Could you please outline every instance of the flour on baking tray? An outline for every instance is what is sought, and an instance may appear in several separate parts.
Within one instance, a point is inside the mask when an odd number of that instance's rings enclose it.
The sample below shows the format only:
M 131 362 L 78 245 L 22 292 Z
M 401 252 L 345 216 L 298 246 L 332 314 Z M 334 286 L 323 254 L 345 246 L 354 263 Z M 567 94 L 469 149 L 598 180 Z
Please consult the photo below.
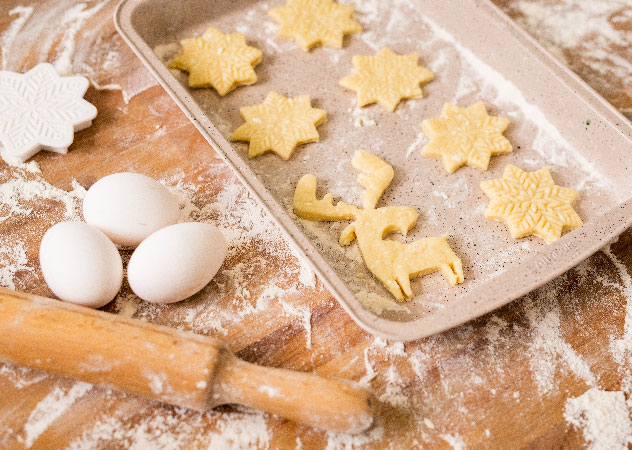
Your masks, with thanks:
M 390 2 L 371 0 L 351 2 L 364 29 L 362 33 L 348 37 L 345 50 L 315 49 L 310 55 L 321 64 L 331 64 L 331 72 L 341 76 L 351 70 L 350 55 L 371 53 L 386 46 L 400 52 L 418 51 L 421 63 L 435 71 L 435 79 L 425 87 L 425 98 L 402 102 L 394 113 L 386 113 L 378 106 L 358 108 L 354 96 L 341 92 L 333 102 L 331 91 L 323 90 L 323 80 L 317 77 L 299 78 L 304 75 L 289 64 L 282 69 L 277 65 L 284 55 L 290 59 L 298 51 L 293 41 L 276 38 L 277 29 L 263 26 L 259 22 L 271 2 L 259 2 L 242 14 L 229 16 L 239 24 L 238 30 L 270 56 L 268 70 L 286 70 L 287 76 L 302 82 L 290 88 L 312 93 L 316 102 L 334 116 L 325 126 L 326 139 L 297 150 L 296 157 L 287 162 L 265 156 L 245 161 L 264 185 L 311 240 L 325 259 L 365 308 L 388 317 L 416 318 L 437 310 L 506 270 L 513 263 L 537 255 L 544 244 L 536 238 L 511 239 L 504 226 L 490 222 L 481 215 L 488 202 L 481 194 L 477 184 L 484 179 L 499 177 L 505 164 L 512 163 L 530 171 L 549 165 L 558 184 L 574 188 L 580 192 L 575 207 L 587 223 L 616 204 L 615 190 L 608 179 L 583 154 L 571 145 L 536 104 L 530 102 L 516 85 L 481 59 L 451 34 L 424 14 L 415 1 L 397 0 Z M 396 305 L 378 281 L 368 272 L 356 245 L 341 248 L 337 241 L 344 224 L 310 223 L 297 219 L 292 210 L 293 182 L 288 183 L 288 173 L 294 181 L 300 174 L 314 173 L 319 181 L 319 194 L 330 192 L 337 199 L 356 204 L 360 190 L 349 162 L 351 151 L 364 148 L 376 153 L 394 166 L 396 177 L 381 203 L 413 206 L 421 215 L 406 240 L 448 233 L 451 245 L 464 262 L 466 282 L 456 287 L 449 286 L 438 273 L 412 280 L 415 297 L 408 303 Z M 508 116 L 512 124 L 508 132 L 515 149 L 513 153 L 495 158 L 488 172 L 479 172 L 466 167 L 449 177 L 439 169 L 433 171 L 435 162 L 421 157 L 419 151 L 427 141 L 419 129 L 420 120 L 439 113 L 443 101 L 466 105 L 482 99 L 494 115 Z M 248 98 L 231 103 L 232 99 L 221 99 L 228 105 L 226 109 L 219 108 L 215 97 L 194 91 L 193 96 L 226 139 L 241 120 L 225 111 L 236 111 Z M 266 85 L 260 89 L 287 90 L 268 73 L 261 77 Z M 263 94 L 256 84 L 248 88 L 254 99 Z M 378 303 L 366 293 L 373 293 L 385 300 Z M 178 80 L 185 83 L 187 74 L 177 73 Z M 247 146 L 237 143 L 235 149 L 241 153 Z M 156 54 L 163 55 L 165 46 L 155 48 Z M 330 73 L 326 82 L 337 83 Z

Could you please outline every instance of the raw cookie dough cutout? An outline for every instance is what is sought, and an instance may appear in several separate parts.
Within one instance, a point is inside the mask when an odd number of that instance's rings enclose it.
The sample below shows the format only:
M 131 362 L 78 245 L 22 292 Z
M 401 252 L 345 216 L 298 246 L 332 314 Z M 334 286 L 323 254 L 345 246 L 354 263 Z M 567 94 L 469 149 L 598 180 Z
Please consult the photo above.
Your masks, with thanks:
M 361 194 L 363 209 L 347 204 L 341 201 L 334 205 L 332 195 L 328 193 L 320 200 L 316 198 L 316 178 L 310 174 L 303 176 L 299 181 L 295 190 L 293 206 L 295 214 L 302 218 L 315 221 L 328 221 L 355 220 L 343 230 L 340 239 L 340 245 L 350 245 L 356 238 L 364 260 L 368 268 L 383 284 L 396 299 L 400 301 L 412 297 L 411 278 L 439 270 L 452 285 L 463 282 L 462 262 L 447 243 L 446 236 L 425 238 L 406 244 L 384 238 L 395 231 L 405 235 L 416 223 L 418 215 L 414 208 L 398 206 L 374 208 L 392 179 L 394 173 L 392 167 L 376 156 L 363 150 L 357 150 L 352 160 L 353 167 L 359 171 L 358 181 L 365 189 Z
M 484 214 L 486 218 L 505 222 L 513 238 L 519 238 L 533 234 L 550 243 L 560 238 L 564 229 L 572 230 L 581 226 L 583 222 L 571 205 L 577 194 L 576 190 L 555 185 L 548 168 L 543 168 L 533 172 L 526 172 L 513 165 L 506 165 L 502 178 L 484 181 L 480 185 L 485 194 L 490 198 L 490 202 Z
M 249 85 L 257 82 L 257 76 L 253 68 L 262 60 L 262 53 L 259 49 L 247 45 L 243 34 L 225 34 L 215 28 L 211 27 L 200 37 L 181 40 L 182 53 L 168 63 L 168 67 L 178 69 L 189 72 L 188 85 L 193 88 L 205 88 L 212 87 L 222 96 L 242 85 Z
M 326 112 L 321 109 L 312 108 L 309 95 L 302 95 L 292 98 L 287 98 L 275 92 L 270 92 L 262 104 L 240 108 L 240 112 L 246 123 L 237 128 L 232 135 L 232 140 L 249 142 L 249 157 L 252 158 L 271 151 L 287 160 L 298 145 L 318 141 L 319 137 L 316 127 L 326 121 Z
M 440 117 L 424 120 L 421 125 L 423 131 L 430 141 L 421 151 L 422 155 L 441 158 L 446 171 L 451 173 L 465 164 L 483 170 L 487 170 L 491 156 L 512 152 L 512 145 L 502 134 L 509 125 L 509 120 L 503 117 L 489 116 L 483 102 L 479 101 L 467 108 L 462 108 L 449 103 L 445 103 Z
M 286 5 L 269 10 L 268 14 L 281 25 L 277 34 L 282 38 L 294 39 L 303 50 L 307 51 L 320 44 L 334 48 L 342 48 L 344 35 L 361 32 L 363 28 L 352 17 L 354 9 L 351 5 L 339 4 L 330 0 L 288 0 Z
M 402 99 L 419 98 L 423 96 L 420 84 L 425 83 L 433 79 L 433 73 L 418 64 L 418 57 L 417 53 L 402 55 L 396 54 L 388 48 L 383 48 L 373 56 L 367 56 L 357 55 L 353 57 L 354 72 L 340 81 L 340 85 L 346 88 L 357 92 L 357 102 L 360 107 L 377 102 L 389 111 L 393 112 Z

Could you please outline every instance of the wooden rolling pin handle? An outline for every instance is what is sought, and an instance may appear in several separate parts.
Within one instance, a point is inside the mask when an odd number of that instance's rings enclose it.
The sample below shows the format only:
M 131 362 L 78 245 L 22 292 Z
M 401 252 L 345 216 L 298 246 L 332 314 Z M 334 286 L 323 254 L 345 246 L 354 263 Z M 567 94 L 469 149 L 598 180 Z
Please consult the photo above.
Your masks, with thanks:
M 41 297 L 0 288 L 0 360 L 99 385 L 114 388 L 140 396 L 202 411 L 225 403 L 237 403 L 253 407 L 312 426 L 340 432 L 360 432 L 372 425 L 374 400 L 369 393 L 344 381 L 326 379 L 315 375 L 258 366 L 239 360 L 218 340 Z
M 254 365 L 233 357 L 223 361 L 217 371 L 213 391 L 213 401 L 242 404 L 284 417 L 296 422 L 306 424 L 314 427 L 338 432 L 355 433 L 367 430 L 373 424 L 373 410 L 375 406 L 375 400 L 369 392 L 346 381 L 326 378 L 306 373 Z

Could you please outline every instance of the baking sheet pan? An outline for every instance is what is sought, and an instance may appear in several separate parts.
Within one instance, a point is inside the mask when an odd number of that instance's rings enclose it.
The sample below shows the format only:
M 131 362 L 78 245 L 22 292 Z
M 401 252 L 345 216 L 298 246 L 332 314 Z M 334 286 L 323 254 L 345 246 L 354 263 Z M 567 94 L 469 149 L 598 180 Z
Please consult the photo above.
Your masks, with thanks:
M 276 23 L 266 15 L 268 9 L 284 1 L 122 0 L 114 17 L 119 32 L 214 148 L 222 155 L 255 197 L 265 205 L 289 239 L 312 264 L 321 279 L 355 321 L 369 332 L 389 339 L 412 340 L 440 332 L 495 309 L 541 285 L 580 262 L 632 224 L 632 127 L 616 110 L 546 52 L 487 0 L 434 0 L 352 1 L 365 32 L 347 37 L 343 49 L 317 48 L 306 54 L 293 42 L 276 37 Z M 319 223 L 300 220 L 292 212 L 292 194 L 297 181 L 304 174 L 313 173 L 319 181 L 319 195 L 329 192 L 348 203 L 359 204 L 360 189 L 349 160 L 356 149 L 367 149 L 394 166 L 395 178 L 377 206 L 396 205 L 412 206 L 420 212 L 418 224 L 402 241 L 450 233 L 449 243 L 464 262 L 465 282 L 454 288 L 438 273 L 413 280 L 414 298 L 399 305 L 365 267 L 356 244 L 344 249 L 336 243 L 345 223 Z M 504 225 L 485 219 L 482 214 L 488 200 L 479 187 L 480 181 L 499 177 L 508 162 L 529 171 L 549 166 L 556 183 L 579 190 L 575 206 L 585 224 L 549 246 L 536 237 L 513 240 Z M 465 106 L 482 99 L 491 114 L 508 117 L 512 123 L 505 134 L 514 145 L 514 153 L 493 157 L 488 172 L 466 167 L 447 175 L 439 160 L 422 157 L 419 151 L 426 141 L 419 127 L 423 119 L 438 116 L 445 101 Z M 228 137 L 242 122 L 238 107 L 260 103 L 271 89 L 288 96 L 310 94 L 315 107 L 327 110 L 329 120 L 319 128 L 320 142 L 299 147 L 288 162 L 271 153 L 251 160 L 247 158 L 247 144 L 227 142 Z M 245 34 L 249 44 L 260 48 L 265 56 L 256 69 L 260 81 L 221 97 L 210 89 L 188 89 L 187 74 L 166 68 L 165 62 L 179 51 L 178 40 L 199 35 L 209 26 Z M 351 71 L 353 54 L 369 55 L 386 46 L 398 53 L 418 52 L 421 64 L 435 72 L 435 79 L 424 87 L 425 98 L 405 101 L 392 114 L 377 105 L 357 109 L 354 92 L 342 89 L 337 82 Z

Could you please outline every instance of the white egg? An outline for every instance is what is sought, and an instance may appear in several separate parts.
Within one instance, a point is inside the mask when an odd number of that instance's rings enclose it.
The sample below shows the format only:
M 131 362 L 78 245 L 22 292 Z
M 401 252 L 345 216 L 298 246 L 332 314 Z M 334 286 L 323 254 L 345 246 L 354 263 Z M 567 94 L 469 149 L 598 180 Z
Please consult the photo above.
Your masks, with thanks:
M 181 223 L 160 229 L 151 235 L 138 246 L 132 255 L 127 268 L 127 276 L 131 288 L 141 299 L 154 303 L 173 303 L 189 297 L 201 290 L 214 276 L 222 264 L 226 254 L 227 244 L 223 235 L 215 226 L 203 223 Z
M 62 222 L 51 227 L 45 234 L 41 242 L 39 255 L 41 269 L 45 280 L 50 288 L 59 299 L 76 304 L 98 308 L 110 302 L 117 294 L 122 284 L 123 270 L 122 260 L 118 251 L 106 235 L 97 229 L 83 222 Z
M 91 186 L 86 195 L 83 204 L 83 213 L 85 221 L 101 230 L 116 244 L 131 247 L 135 247 L 144 239 L 158 229 L 177 223 L 179 218 L 179 205 L 177 199 L 164 186 L 153 179 L 138 173 L 117 173 L 102 178 Z

